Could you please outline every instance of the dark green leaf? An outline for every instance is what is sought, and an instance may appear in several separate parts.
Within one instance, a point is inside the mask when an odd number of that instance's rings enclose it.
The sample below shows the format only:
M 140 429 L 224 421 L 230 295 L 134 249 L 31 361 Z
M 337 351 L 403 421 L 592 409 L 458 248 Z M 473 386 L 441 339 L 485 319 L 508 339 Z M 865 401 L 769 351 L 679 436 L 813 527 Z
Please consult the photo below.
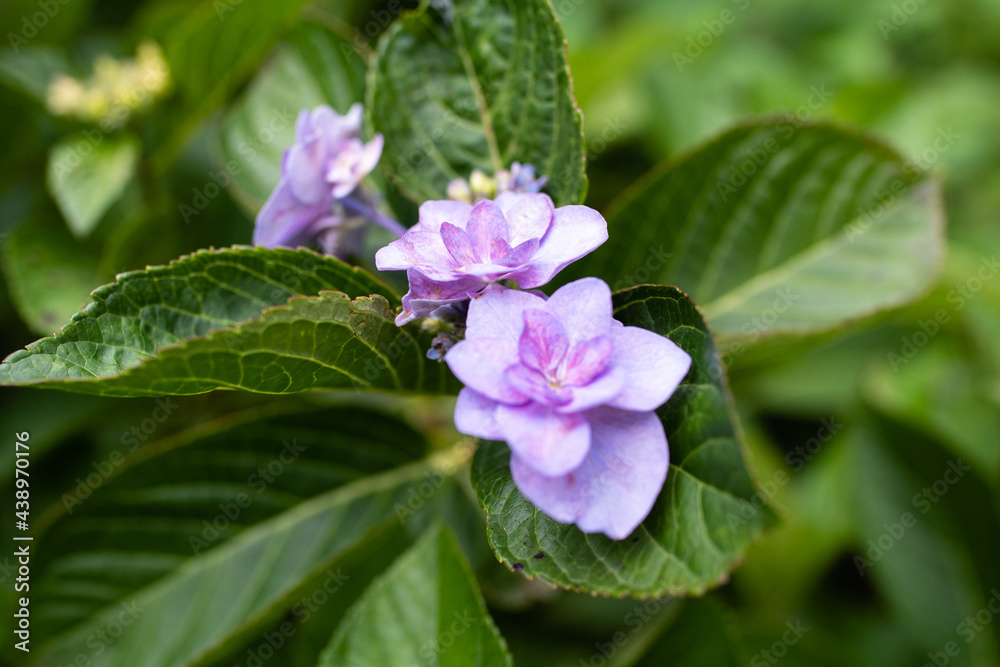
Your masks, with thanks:
M 401 529 L 395 512 L 437 463 L 428 461 L 393 467 L 410 459 L 420 447 L 409 430 L 391 426 L 385 417 L 354 410 L 329 413 L 332 423 L 354 421 L 344 439 L 324 427 L 324 419 L 285 420 L 210 439 L 204 445 L 171 451 L 149 458 L 137 455 L 135 465 L 99 489 L 62 528 L 80 538 L 76 544 L 53 532 L 53 549 L 59 554 L 46 572 L 45 591 L 52 595 L 45 616 L 48 622 L 77 623 L 41 647 L 40 664 L 70 664 L 82 653 L 96 666 L 174 667 L 212 664 L 290 610 L 304 592 L 333 576 L 326 594 L 333 596 L 354 573 L 345 563 L 365 563 L 357 556 L 374 536 Z M 95 635 L 124 616 L 124 631 L 112 642 L 94 641 Z M 290 454 L 282 461 L 282 439 L 309 443 L 299 459 Z M 257 468 L 276 462 L 283 464 L 280 473 L 272 473 L 266 494 L 255 491 L 267 478 Z M 232 533 L 216 546 L 204 520 Z M 191 536 L 209 542 L 209 550 L 195 557 Z M 303 501 L 303 495 L 325 488 L 334 489 Z M 97 612 L 90 610 L 103 599 L 107 603 Z
M 406 424 L 384 414 L 357 407 L 313 410 L 278 405 L 225 417 L 139 449 L 139 440 L 127 431 L 113 453 L 101 460 L 38 522 L 41 530 L 34 615 L 40 635 L 50 638 L 82 622 L 176 570 L 181 564 L 203 559 L 212 550 L 249 529 L 327 491 L 421 459 L 428 447 L 423 437 Z M 186 404 L 162 400 L 158 415 L 172 419 L 189 409 Z
M 936 277 L 943 254 L 943 218 L 937 182 L 918 179 L 915 169 L 894 152 L 868 138 L 828 125 L 797 125 L 785 119 L 742 125 L 655 170 L 622 197 L 608 215 L 610 240 L 586 259 L 571 267 L 572 275 L 600 275 L 616 288 L 647 282 L 678 285 L 699 304 L 718 336 L 752 342 L 765 335 L 823 330 L 907 302 L 923 292 Z
M 476 167 L 490 174 L 517 161 L 535 165 L 538 174 L 549 176 L 547 188 L 557 205 L 582 203 L 586 190 L 581 117 L 574 100 L 562 32 L 548 1 L 528 0 L 514 3 L 497 0 L 475 0 L 453 4 L 449 21 L 431 9 L 401 18 L 380 40 L 371 78 L 369 118 L 373 129 L 386 137 L 382 168 L 407 196 L 419 203 L 429 199 L 444 199 L 449 180 L 468 177 Z
M 336 260 L 303 250 L 234 249 L 200 252 L 166 266 L 120 275 L 117 282 L 94 291 L 95 301 L 58 333 L 9 356 L 0 367 L 0 383 L 55 387 L 73 391 L 128 396 L 200 393 L 223 387 L 268 393 L 285 393 L 312 389 L 377 388 L 396 390 L 442 390 L 451 380 L 443 365 L 425 360 L 430 335 L 413 328 L 397 328 L 393 323 L 394 294 L 368 275 Z
M 722 582 L 772 515 L 756 508 L 760 501 L 746 467 L 727 403 L 727 394 L 712 338 L 695 306 L 676 287 L 642 286 L 614 294 L 615 316 L 627 326 L 639 326 L 667 336 L 692 356 L 692 369 L 669 401 L 657 411 L 667 432 L 671 463 L 666 484 L 649 517 L 630 537 L 618 542 L 598 534 L 584 534 L 575 527 L 554 522 L 526 500 L 516 488 L 509 473 L 509 450 L 496 442 L 481 444 L 473 463 L 472 480 L 488 516 L 488 537 L 499 559 L 530 577 L 538 577 L 557 585 L 601 594 L 641 596 L 698 593 Z
M 351 665 L 378 665 L 382 667 L 408 667 L 417 664 L 445 667 L 483 667 L 508 666 L 512 664 L 504 642 L 488 613 L 468 564 L 449 530 L 438 526 L 429 530 L 417 544 L 400 558 L 384 576 L 378 579 L 351 610 L 318 663 L 320 667 L 335 667 Z

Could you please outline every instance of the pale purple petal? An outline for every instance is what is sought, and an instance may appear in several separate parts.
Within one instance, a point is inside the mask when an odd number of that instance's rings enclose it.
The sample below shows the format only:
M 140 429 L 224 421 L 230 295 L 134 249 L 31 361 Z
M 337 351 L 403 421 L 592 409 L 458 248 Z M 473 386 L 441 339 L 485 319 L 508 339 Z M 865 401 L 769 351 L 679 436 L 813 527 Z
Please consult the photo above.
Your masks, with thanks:
M 443 222 L 441 226 L 440 235 L 445 247 L 458 266 L 463 267 L 476 263 L 477 259 L 473 247 L 472 241 L 466 231 L 448 222 Z
M 591 440 L 591 428 L 588 420 L 579 415 L 563 415 L 535 402 L 522 406 L 511 406 L 500 404 L 495 411 L 500 430 L 511 449 L 521 462 L 541 475 L 552 477 L 566 474 L 577 468 L 587 455 Z
M 311 121 L 311 112 L 307 109 L 302 109 L 299 114 L 296 121 L 296 130 L 295 134 L 296 138 L 296 142 L 304 142 L 313 132 Z
M 409 290 L 402 298 L 403 311 L 396 317 L 395 323 L 400 326 L 416 319 L 424 317 L 443 305 L 471 298 L 475 294 L 484 287 L 482 282 L 475 278 L 471 279 L 462 278 L 454 281 L 435 281 L 424 276 L 418 271 L 412 269 L 407 271 Z
M 545 514 L 562 523 L 575 523 L 583 532 L 604 534 L 619 541 L 631 534 L 649 514 L 664 484 L 668 466 L 668 447 L 662 424 L 653 412 L 635 413 L 602 408 L 585 413 L 591 426 L 591 444 L 587 455 L 581 465 L 567 474 L 558 477 L 541 475 L 533 465 L 514 452 L 511 461 L 512 478 L 522 494 Z
M 668 338 L 642 328 L 627 326 L 613 330 L 614 351 L 612 355 L 612 363 L 625 371 L 627 376 L 623 390 L 609 405 L 626 410 L 643 411 L 654 410 L 667 401 L 687 374 L 691 364 L 691 357 Z
M 507 222 L 500 209 L 494 202 L 487 200 L 475 205 L 470 214 L 466 227 L 469 239 L 475 251 L 474 255 L 481 261 L 489 262 L 493 239 L 500 239 L 506 240 L 508 236 Z
M 553 218 L 554 206 L 550 198 L 543 194 L 522 194 L 508 192 L 499 194 L 495 201 L 506 217 L 509 230 L 509 242 L 515 246 L 533 238 L 541 239 L 549 228 Z
M 517 279 L 520 286 L 531 288 L 546 284 L 564 267 L 591 252 L 607 240 L 608 236 L 606 221 L 598 212 L 586 206 L 572 205 L 555 209 L 552 222 L 537 251 L 530 261 L 530 270 L 523 272 Z M 518 242 L 512 238 L 512 243 Z
M 271 248 L 278 246 L 289 246 L 308 245 L 312 239 L 309 233 L 310 227 L 318 220 L 331 214 L 332 198 L 312 205 L 305 205 L 295 198 L 288 183 L 283 179 L 275 189 L 258 214 L 252 239 L 255 245 Z
M 527 292 L 494 286 L 489 288 L 471 301 L 467 318 L 466 340 L 478 338 L 504 338 L 517 346 L 523 327 L 523 312 L 530 308 L 545 308 L 545 299 Z
M 376 254 L 376 267 L 381 270 L 394 270 L 417 269 L 428 278 L 433 280 L 448 281 L 459 277 L 454 270 L 458 265 L 448 251 L 440 234 L 412 228 L 399 239 L 380 249 Z
M 443 222 L 448 222 L 464 230 L 473 206 L 466 203 L 446 200 L 424 202 L 419 208 L 419 219 L 418 224 L 411 228 L 427 232 L 438 233 Z
M 568 284 L 555 291 L 547 303 L 547 310 L 561 320 L 572 344 L 610 334 L 614 322 L 610 287 L 602 280 L 595 278 L 584 278 Z
M 325 178 L 325 164 L 328 157 L 328 152 L 322 138 L 316 137 L 294 145 L 288 150 L 286 177 L 295 197 L 304 204 L 314 204 L 330 197 L 332 188 Z
M 528 309 L 523 312 L 524 327 L 519 339 L 519 356 L 522 363 L 532 368 L 543 371 L 556 368 L 563 360 L 569 348 L 569 344 L 564 328 L 559 320 L 547 312 L 539 309 Z
M 621 368 L 611 367 L 598 377 L 583 386 L 570 388 L 571 400 L 567 403 L 557 406 L 558 411 L 564 413 L 579 412 L 600 406 L 610 404 L 621 393 L 627 382 L 627 375 Z
M 463 388 L 459 393 L 455 409 L 455 425 L 457 430 L 463 434 L 490 440 L 499 440 L 503 438 L 495 414 L 498 403 L 470 388 Z
M 380 159 L 384 144 L 384 137 L 381 133 L 375 135 L 364 147 L 358 163 L 358 170 L 366 175 L 373 171 Z
M 506 369 L 517 361 L 517 347 L 511 341 L 503 339 L 478 338 L 474 340 L 466 339 L 455 344 L 445 355 L 445 361 L 455 376 L 467 386 L 496 401 L 515 404 L 523 404 L 529 399 L 507 379 Z

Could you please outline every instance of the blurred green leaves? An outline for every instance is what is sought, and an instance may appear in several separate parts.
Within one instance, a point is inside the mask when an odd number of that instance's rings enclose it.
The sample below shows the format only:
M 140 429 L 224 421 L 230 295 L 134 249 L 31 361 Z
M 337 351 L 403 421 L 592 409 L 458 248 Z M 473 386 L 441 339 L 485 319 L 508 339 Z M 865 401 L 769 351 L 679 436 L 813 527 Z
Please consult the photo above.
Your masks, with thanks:
M 135 174 L 140 148 L 138 141 L 128 134 L 105 137 L 103 133 L 95 129 L 67 137 L 55 146 L 50 153 L 47 171 L 47 185 L 74 235 L 83 238 L 90 234 L 101 218 L 122 194 Z
M 943 258 L 943 215 L 935 182 L 917 182 L 918 174 L 887 148 L 861 136 L 831 126 L 801 125 L 786 119 L 754 123 L 732 129 L 711 142 L 655 170 L 624 195 L 608 214 L 610 241 L 570 269 L 574 276 L 600 274 L 617 288 L 643 282 L 673 284 L 688 292 L 703 310 L 718 336 L 750 343 L 777 333 L 804 333 L 825 330 L 909 301 L 929 287 Z

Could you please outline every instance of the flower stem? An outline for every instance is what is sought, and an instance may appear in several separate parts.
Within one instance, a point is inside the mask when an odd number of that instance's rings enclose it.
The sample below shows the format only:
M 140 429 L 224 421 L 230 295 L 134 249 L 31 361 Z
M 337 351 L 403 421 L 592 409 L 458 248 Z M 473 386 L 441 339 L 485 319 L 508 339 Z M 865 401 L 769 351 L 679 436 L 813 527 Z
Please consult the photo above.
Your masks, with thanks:
M 363 216 L 397 236 L 402 236 L 407 230 L 404 226 L 397 221 L 379 212 L 371 206 L 349 195 L 338 201 L 349 211 L 355 214 Z

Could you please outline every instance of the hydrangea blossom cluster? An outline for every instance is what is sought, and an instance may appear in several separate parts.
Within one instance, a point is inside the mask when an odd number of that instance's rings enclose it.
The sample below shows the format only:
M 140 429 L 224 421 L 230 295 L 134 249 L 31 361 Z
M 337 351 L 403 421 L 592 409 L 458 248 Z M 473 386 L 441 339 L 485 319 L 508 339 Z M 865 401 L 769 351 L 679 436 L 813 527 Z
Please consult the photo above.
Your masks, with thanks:
M 664 484 L 668 466 L 668 446 L 662 423 L 653 411 L 668 399 L 690 369 L 691 358 L 669 339 L 642 328 L 624 326 L 612 317 L 611 289 L 600 279 L 588 278 L 567 284 L 548 299 L 528 292 L 501 288 L 489 290 L 470 303 L 465 340 L 456 344 L 445 356 L 446 363 L 466 386 L 460 393 L 454 418 L 459 432 L 487 439 L 507 441 L 512 453 L 511 472 L 515 483 L 528 500 L 557 521 L 576 524 L 583 532 L 601 532 L 615 539 L 625 539 L 647 516 Z
M 343 117 L 328 106 L 323 105 L 311 110 L 302 110 L 296 122 L 296 142 L 283 155 L 280 181 L 257 216 L 253 244 L 267 247 L 308 245 L 316 242 L 329 254 L 344 256 L 358 247 L 365 227 L 370 220 L 387 227 L 398 235 L 406 229 L 376 212 L 368 196 L 361 191 L 359 184 L 373 170 L 380 158 L 384 139 L 378 134 L 366 144 L 360 138 L 362 106 L 356 103 Z
M 607 223 L 597 211 L 582 205 L 555 207 L 531 165 L 514 165 L 490 178 L 480 172 L 449 185 L 449 200 L 425 202 L 419 209 L 419 222 L 408 230 L 379 214 L 358 185 L 380 160 L 382 136 L 363 144 L 360 137 L 361 106 L 356 104 L 344 117 L 325 106 L 299 114 L 295 144 L 284 153 L 281 180 L 258 216 L 254 242 L 269 247 L 319 242 L 329 253 L 344 254 L 370 219 L 401 237 L 379 250 L 375 258 L 379 270 L 405 270 L 410 285 L 395 323 L 401 326 L 421 317 L 437 335 L 428 357 L 445 361 L 464 385 L 455 408 L 455 423 L 460 432 L 485 439 L 506 441 L 511 450 L 511 475 L 524 496 L 553 519 L 623 540 L 647 517 L 662 488 L 668 471 L 668 444 L 662 423 L 654 412 L 677 388 L 690 369 L 691 358 L 669 339 L 642 328 L 625 326 L 613 318 L 611 289 L 596 277 L 579 280 L 556 290 L 550 298 L 532 290 L 548 283 L 563 268 L 597 248 L 608 238 Z
M 379 250 L 376 256 L 376 266 L 382 270 L 406 270 L 410 289 L 403 298 L 403 310 L 396 320 L 398 326 L 426 316 L 441 306 L 476 296 L 489 286 L 503 280 L 513 280 L 522 288 L 535 288 L 546 284 L 564 267 L 595 249 L 607 239 L 607 224 L 599 213 L 585 206 L 567 206 L 556 208 L 548 195 L 505 192 L 492 200 L 484 200 L 474 205 L 453 201 L 428 201 L 419 208 L 419 221 L 398 240 Z
M 447 322 L 458 305 L 468 303 L 463 341 L 437 343 L 432 358 L 441 356 L 465 386 L 456 404 L 455 423 L 460 432 L 486 439 L 506 441 L 511 449 L 511 475 L 524 496 L 553 519 L 617 539 L 626 538 L 648 515 L 664 483 L 668 468 L 668 444 L 662 424 L 653 411 L 668 399 L 690 369 L 691 358 L 669 339 L 644 329 L 624 326 L 612 317 L 611 288 L 597 278 L 580 279 L 556 291 L 552 296 L 506 287 L 503 281 L 514 281 L 521 288 L 537 288 L 547 283 L 563 268 L 607 240 L 607 224 L 598 212 L 584 206 L 555 207 L 547 194 L 506 192 L 473 205 L 458 201 L 432 201 L 422 204 L 418 224 L 376 254 L 376 264 L 382 270 L 407 270 L 409 289 L 396 322 L 401 325 L 424 316 Z

